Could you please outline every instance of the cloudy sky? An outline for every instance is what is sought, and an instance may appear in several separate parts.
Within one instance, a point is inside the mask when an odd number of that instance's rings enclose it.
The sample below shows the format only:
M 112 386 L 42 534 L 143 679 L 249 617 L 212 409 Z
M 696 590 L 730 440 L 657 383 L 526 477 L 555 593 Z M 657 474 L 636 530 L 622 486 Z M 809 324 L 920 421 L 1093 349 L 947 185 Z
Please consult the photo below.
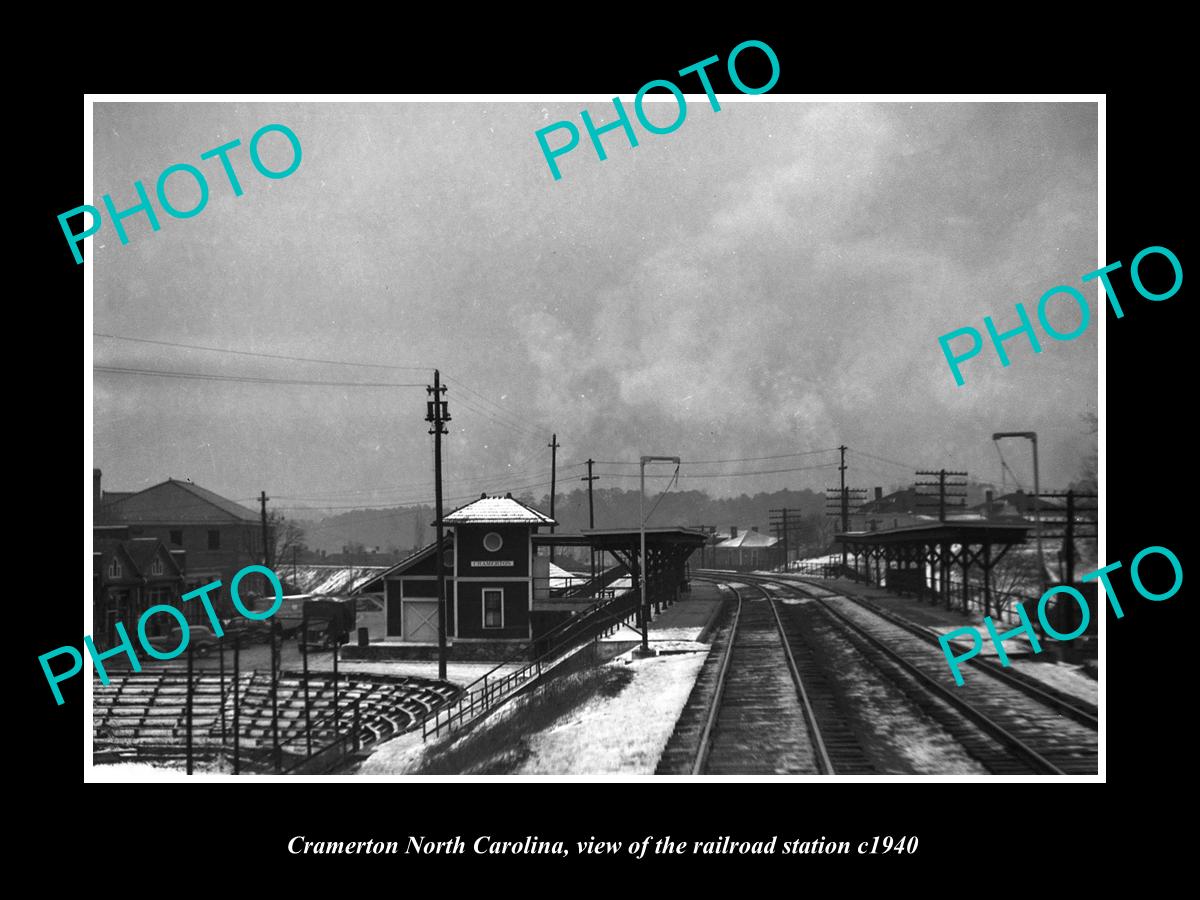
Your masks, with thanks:
M 574 488 L 582 460 L 627 461 L 647 453 L 683 456 L 683 486 L 722 495 L 836 484 L 835 446 L 849 445 L 852 485 L 889 485 L 912 479 L 911 467 L 966 469 L 977 479 L 999 481 L 996 430 L 1037 430 L 1045 485 L 1065 488 L 1094 442 L 1081 416 L 1097 406 L 1096 324 L 1073 342 L 1010 340 L 1011 367 L 1002 368 L 990 350 L 964 365 L 965 385 L 956 388 L 936 337 L 992 314 L 1002 329 L 1016 326 L 1015 301 L 1034 311 L 1041 293 L 1098 267 L 1095 104 L 808 104 L 731 99 L 714 113 L 701 94 L 676 133 L 659 136 L 640 130 L 633 150 L 618 130 L 603 136 L 609 159 L 599 162 L 587 139 L 559 161 L 564 178 L 553 181 L 533 134 L 588 107 L 597 122 L 609 119 L 610 103 L 376 104 L 97 104 L 94 113 L 94 198 L 110 192 L 118 209 L 136 204 L 133 180 L 153 183 L 171 163 L 190 162 L 209 176 L 209 205 L 192 219 L 127 219 L 130 243 L 122 247 L 109 225 L 86 244 L 94 261 L 94 407 L 94 460 L 109 490 L 137 489 L 175 476 L 243 500 L 264 489 L 282 506 L 376 506 L 428 500 L 433 492 L 424 389 L 391 385 L 425 384 L 436 365 L 447 379 L 452 420 L 446 446 L 447 497 L 526 488 L 540 495 L 549 481 L 549 435 L 558 434 L 561 483 Z M 288 125 L 303 144 L 302 165 L 288 178 L 268 181 L 253 169 L 246 150 L 252 133 L 269 122 Z M 235 198 L 217 160 L 200 161 L 200 153 L 237 138 L 243 143 L 229 155 L 246 193 Z M 265 163 L 280 169 L 291 159 L 285 139 L 272 133 L 261 143 Z M 146 341 L 366 364 L 348 366 L 198 350 Z M 186 210 L 199 195 L 186 175 L 175 175 L 168 196 Z M 1004 450 L 1018 477 L 1031 481 L 1027 446 Z M 1057 300 L 1050 321 L 1069 332 L 1080 313 Z M 636 467 L 605 464 L 598 471 L 636 473 Z M 668 122 L 674 103 L 651 114 Z M 628 476 L 600 486 L 637 486 Z

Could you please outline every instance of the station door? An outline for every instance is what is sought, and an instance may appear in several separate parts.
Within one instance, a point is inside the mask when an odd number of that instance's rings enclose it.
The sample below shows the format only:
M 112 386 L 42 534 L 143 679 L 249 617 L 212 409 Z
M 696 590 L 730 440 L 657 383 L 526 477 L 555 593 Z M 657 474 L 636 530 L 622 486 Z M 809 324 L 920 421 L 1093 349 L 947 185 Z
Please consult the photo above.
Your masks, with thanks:
M 438 639 L 437 618 L 437 611 L 438 605 L 436 600 L 407 600 L 403 601 L 403 640 L 424 643 L 436 643 Z

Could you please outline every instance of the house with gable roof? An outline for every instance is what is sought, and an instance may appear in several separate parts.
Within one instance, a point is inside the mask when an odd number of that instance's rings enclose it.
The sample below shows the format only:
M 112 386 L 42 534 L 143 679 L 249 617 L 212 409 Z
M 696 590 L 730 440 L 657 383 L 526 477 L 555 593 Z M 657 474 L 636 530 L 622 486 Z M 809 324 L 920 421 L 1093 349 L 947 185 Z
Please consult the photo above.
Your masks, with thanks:
M 234 575 L 246 565 L 263 563 L 262 529 L 260 514 L 191 482 L 169 478 L 163 482 L 136 492 L 103 492 L 100 469 L 94 469 L 93 510 L 97 536 L 104 532 L 120 533 L 129 538 L 155 538 L 172 554 L 187 559 L 183 576 L 183 592 L 217 581 L 223 586 L 209 594 L 222 617 L 234 614 L 227 588 Z M 265 579 L 257 576 L 243 583 L 245 592 L 266 590 Z M 194 618 L 189 610 L 189 620 L 202 624 L 204 620 Z
M 158 604 L 174 606 L 183 611 L 187 621 L 197 624 L 207 624 L 207 618 L 201 606 L 181 602 L 181 595 L 184 591 L 184 577 L 181 556 L 172 553 L 155 537 L 124 539 L 118 537 L 98 536 L 93 543 L 93 634 L 98 642 L 103 636 L 105 648 L 120 641 L 115 626 L 120 621 L 131 639 L 136 640 L 136 623 L 146 609 Z M 169 614 L 152 616 L 147 622 L 147 633 L 152 636 L 165 633 L 177 625 Z

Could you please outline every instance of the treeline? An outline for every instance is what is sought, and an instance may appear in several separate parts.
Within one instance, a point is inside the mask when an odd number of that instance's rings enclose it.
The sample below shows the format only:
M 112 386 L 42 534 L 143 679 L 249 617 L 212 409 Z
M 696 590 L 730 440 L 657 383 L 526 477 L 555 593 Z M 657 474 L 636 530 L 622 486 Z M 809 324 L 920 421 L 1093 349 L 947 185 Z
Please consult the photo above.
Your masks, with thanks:
M 755 527 L 770 535 L 770 510 L 786 508 L 802 518 L 790 531 L 800 539 L 818 541 L 825 523 L 825 496 L 810 490 L 788 490 L 715 499 L 702 490 L 672 491 L 664 496 L 648 491 L 645 510 L 653 509 L 648 525 L 712 526 L 726 532 L 732 525 L 744 530 Z M 308 549 L 334 554 L 356 545 L 386 553 L 404 552 L 433 541 L 434 510 L 430 505 L 389 509 L 355 510 L 302 523 Z M 594 490 L 594 511 L 596 528 L 636 528 L 638 523 L 639 491 L 610 488 Z M 573 532 L 588 528 L 588 491 L 576 489 L 568 493 L 555 493 L 554 512 L 560 530 Z M 551 506 L 548 493 L 543 495 L 519 494 L 518 499 L 548 514 Z

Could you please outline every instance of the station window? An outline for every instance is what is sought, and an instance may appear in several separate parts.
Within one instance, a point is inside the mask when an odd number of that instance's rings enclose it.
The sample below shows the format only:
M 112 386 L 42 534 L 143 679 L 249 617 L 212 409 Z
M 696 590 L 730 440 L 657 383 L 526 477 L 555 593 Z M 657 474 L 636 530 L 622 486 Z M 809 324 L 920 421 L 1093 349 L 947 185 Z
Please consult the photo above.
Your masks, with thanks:
M 123 575 L 123 568 L 118 558 L 114 555 L 109 565 L 107 575 L 112 579 L 120 579 Z
M 490 532 L 483 538 L 483 545 L 486 550 L 493 553 L 499 551 L 503 545 L 502 537 L 497 532 Z
M 208 550 L 220 550 L 220 530 L 209 530 L 207 534 Z
M 483 624 L 485 628 L 503 628 L 503 589 L 483 589 Z

